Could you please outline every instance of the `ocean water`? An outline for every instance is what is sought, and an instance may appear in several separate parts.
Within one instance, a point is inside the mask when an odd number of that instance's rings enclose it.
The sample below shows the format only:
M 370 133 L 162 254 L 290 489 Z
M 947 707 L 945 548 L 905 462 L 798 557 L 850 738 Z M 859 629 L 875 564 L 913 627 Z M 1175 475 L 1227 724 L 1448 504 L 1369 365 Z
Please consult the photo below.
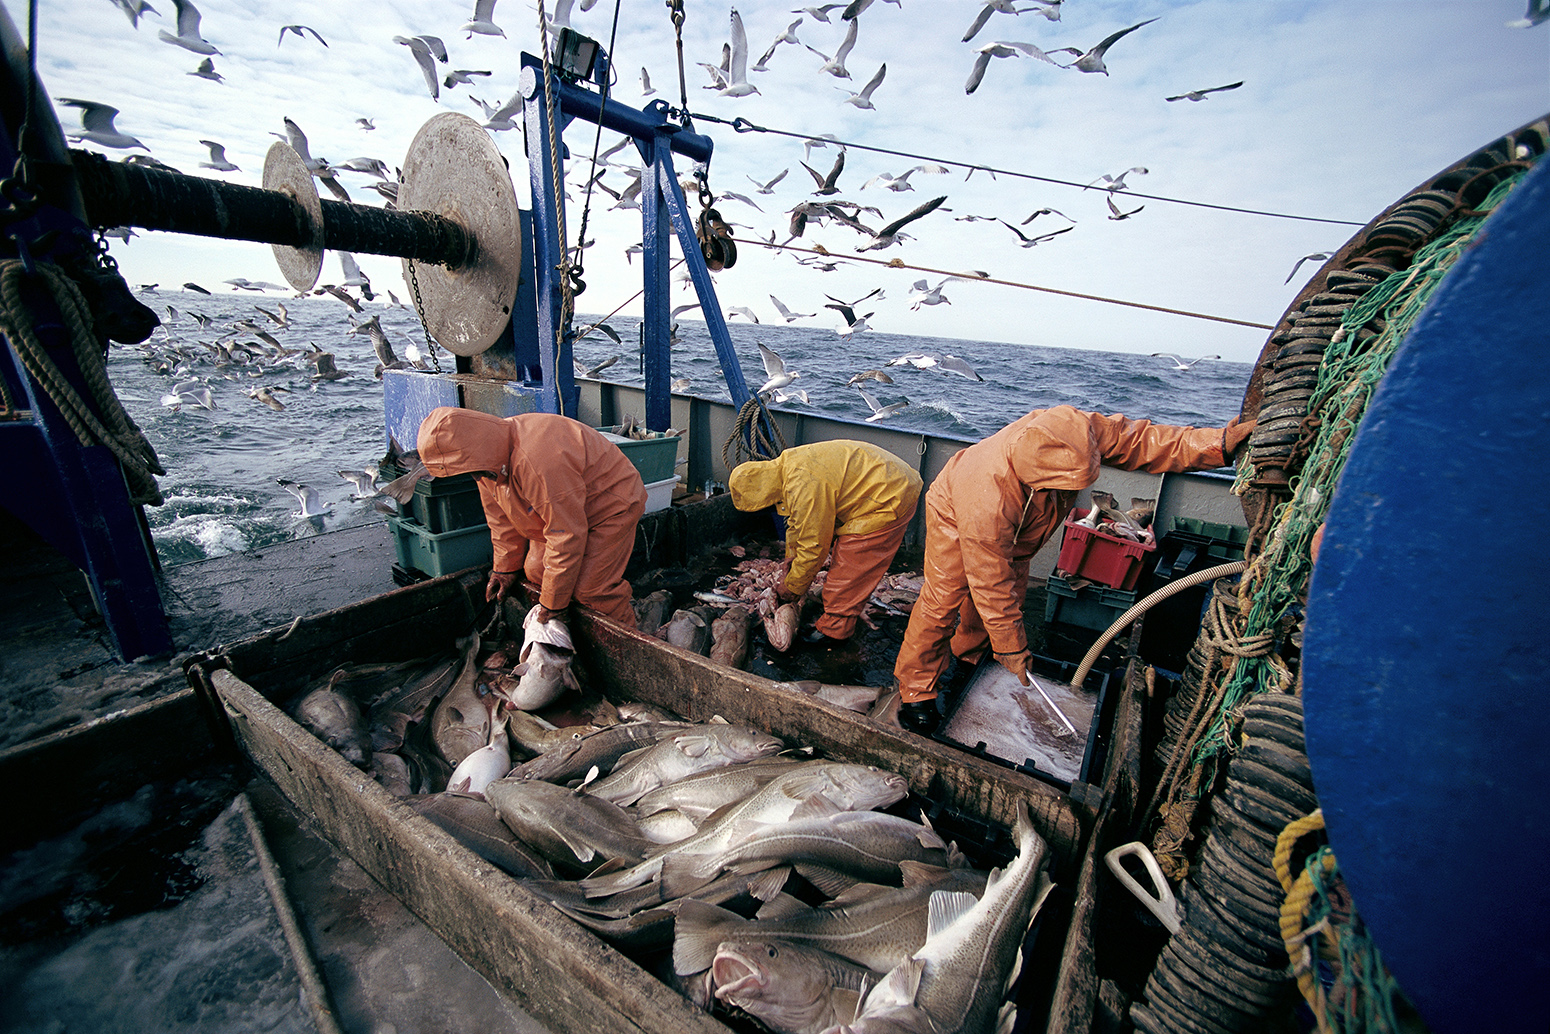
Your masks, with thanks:
M 353 487 L 337 472 L 367 468 L 383 457 L 382 384 L 374 375 L 377 360 L 367 335 L 352 335 L 350 310 L 332 297 L 155 291 L 140 296 L 163 317 L 163 328 L 142 346 L 113 345 L 108 372 L 122 402 L 157 450 L 167 474 L 158 479 L 167 503 L 145 510 L 160 558 L 167 565 L 262 548 L 281 541 L 379 521 L 383 515 L 371 501 L 352 500 Z M 1210 360 L 1178 372 L 1168 360 L 1133 354 L 864 332 L 845 342 L 832 330 L 801 325 L 752 325 L 737 318 L 729 327 L 750 388 L 765 382 L 759 342 L 780 354 L 810 399 L 783 407 L 860 420 L 871 414 L 860 393 L 844 384 L 857 371 L 884 368 L 894 383 L 865 382 L 880 403 L 909 402 L 889 424 L 969 441 L 985 437 L 1029 410 L 1059 404 L 1170 423 L 1214 427 L 1237 415 L 1252 367 Z M 317 348 L 333 353 L 344 378 L 314 383 L 310 362 L 220 362 L 212 344 L 232 335 L 231 324 L 249 318 L 289 349 Z M 689 377 L 689 393 L 728 401 L 729 397 L 704 323 L 683 320 L 673 352 L 673 377 Z M 576 358 L 590 367 L 616 354 L 621 358 L 599 377 L 640 386 L 638 318 L 616 317 L 608 321 L 624 342 L 622 347 L 595 332 L 576 343 Z M 423 332 L 413 310 L 369 301 L 357 320 L 376 315 L 400 359 L 412 343 L 424 348 Z M 887 360 L 916 351 L 951 354 L 967 361 L 985 379 L 981 382 L 909 366 L 884 367 Z M 208 384 L 217 409 L 162 404 L 173 383 L 194 378 Z M 277 478 L 312 486 L 331 510 L 321 517 L 297 518 L 298 503 Z M 246 393 L 267 386 L 286 408 L 277 412 Z M 254 306 L 278 313 L 277 302 L 285 304 L 290 326 L 278 327 Z M 235 339 L 263 347 L 249 331 Z M 441 351 L 442 369 L 452 370 L 452 357 Z M 210 318 L 202 328 L 193 313 Z

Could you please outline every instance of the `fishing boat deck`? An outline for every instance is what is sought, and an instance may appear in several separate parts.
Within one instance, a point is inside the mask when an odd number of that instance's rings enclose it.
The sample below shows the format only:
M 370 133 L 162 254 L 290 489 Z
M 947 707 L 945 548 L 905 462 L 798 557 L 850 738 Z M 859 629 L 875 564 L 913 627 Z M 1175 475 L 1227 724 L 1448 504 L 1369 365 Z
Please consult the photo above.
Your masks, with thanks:
M 164 780 L 142 790 L 159 812 L 169 799 L 186 799 L 190 783 L 207 799 L 184 816 L 186 843 L 164 844 L 136 834 L 85 861 L 65 854 L 97 816 L 42 844 L 4 844 L 0 872 L 12 877 L 34 860 L 56 859 L 58 869 L 87 870 L 122 865 L 127 855 L 137 883 L 156 883 L 148 912 L 123 899 L 109 901 L 110 923 L 86 922 L 73 929 L 42 917 L 49 908 L 0 900 L 0 974 L 8 987 L 25 989 L 3 1008 L 0 1026 L 63 1017 L 125 1030 L 324 1030 L 301 1008 L 301 977 L 293 965 L 279 964 L 263 977 L 276 993 L 274 1009 L 236 1008 L 220 1018 L 221 986 L 253 1006 L 247 959 L 264 956 L 265 936 L 285 953 L 275 916 L 265 915 L 236 975 L 232 956 L 213 951 L 208 961 L 179 958 L 182 943 L 209 932 L 210 910 L 198 908 L 197 893 L 177 902 L 163 901 L 158 868 L 178 863 L 143 856 L 190 853 L 208 843 L 235 791 L 244 789 L 277 864 L 342 1031 L 447 1030 L 528 1034 L 545 1030 L 461 959 L 403 905 L 309 827 L 307 820 L 269 785 L 217 763 L 200 767 L 168 788 Z M 133 665 L 117 661 L 82 574 L 27 528 L 0 510 L 0 530 L 11 547 L 10 562 L 0 574 L 0 612 L 8 648 L 0 654 L 0 766 L 22 770 L 39 785 L 47 781 L 45 745 L 84 723 L 187 689 L 180 662 L 190 654 L 391 590 L 392 543 L 386 525 L 377 524 L 290 541 L 274 547 L 166 568 L 160 585 L 178 655 Z M 177 975 L 168 988 L 135 985 L 125 978 L 98 997 L 132 996 L 111 1006 L 91 1005 L 54 980 L 63 959 L 95 972 L 129 972 L 121 955 L 126 949 L 139 958 L 155 954 Z M 236 856 L 231 873 L 196 878 L 224 900 L 267 900 L 252 857 Z M 127 797 L 147 779 L 137 772 L 123 785 Z M 97 908 L 111 896 L 100 891 L 84 895 Z M 58 894 L 70 897 L 90 876 Z

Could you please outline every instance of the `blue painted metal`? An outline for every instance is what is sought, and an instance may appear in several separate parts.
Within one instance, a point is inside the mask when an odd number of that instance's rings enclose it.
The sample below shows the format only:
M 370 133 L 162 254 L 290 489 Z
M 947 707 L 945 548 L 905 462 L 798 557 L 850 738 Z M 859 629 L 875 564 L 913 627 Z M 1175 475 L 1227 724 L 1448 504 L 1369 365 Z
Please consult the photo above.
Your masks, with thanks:
M 1503 204 L 1447 278 L 1395 358 L 1363 421 L 1328 516 L 1319 562 L 1312 579 L 1305 632 L 1304 693 L 1308 752 L 1333 847 L 1357 905 L 1388 965 L 1433 1032 L 1550 1030 L 1550 938 L 1550 709 L 1546 705 L 1545 619 L 1550 610 L 1550 558 L 1538 527 L 1550 507 L 1550 484 L 1540 467 L 1550 450 L 1550 394 L 1543 310 L 1550 270 L 1550 161 L 1544 161 Z
M 750 397 L 688 210 L 672 161 L 674 151 L 698 162 L 710 160 L 713 141 L 667 121 L 667 105 L 655 101 L 645 113 L 612 100 L 604 106 L 600 95 L 554 77 L 550 85 L 561 116 L 581 118 L 631 136 L 642 156 L 643 271 L 645 292 L 642 344 L 646 392 L 646 426 L 653 430 L 666 430 L 671 418 L 668 277 L 670 262 L 669 231 L 676 233 L 733 401 L 740 408 Z M 546 411 L 576 412 L 569 332 L 556 348 L 553 344 L 561 313 L 561 286 L 555 271 L 563 253 L 554 209 L 561 195 L 554 178 L 541 59 L 523 53 L 524 116 L 529 140 L 540 142 L 530 153 L 538 307 L 538 332 L 545 384 L 560 384 L 558 392 L 547 391 L 544 399 L 565 398 L 566 409 L 546 407 Z
M 384 427 L 384 446 L 396 441 L 403 450 L 416 449 L 419 426 L 432 409 L 443 406 L 459 407 L 461 399 L 456 380 L 451 375 L 435 375 L 413 370 L 383 370 Z

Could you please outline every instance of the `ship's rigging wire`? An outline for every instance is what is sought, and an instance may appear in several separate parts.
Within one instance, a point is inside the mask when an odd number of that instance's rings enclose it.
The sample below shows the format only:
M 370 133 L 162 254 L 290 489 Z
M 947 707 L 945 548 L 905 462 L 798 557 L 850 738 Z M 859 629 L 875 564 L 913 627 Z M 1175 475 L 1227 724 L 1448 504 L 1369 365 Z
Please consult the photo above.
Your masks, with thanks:
M 1103 189 L 1080 183 L 1024 172 L 846 141 L 815 137 L 809 134 L 760 126 L 740 117 L 729 120 L 699 112 L 694 118 L 729 126 L 739 133 L 755 132 L 772 134 L 803 140 L 822 140 L 840 147 L 891 155 L 917 161 L 937 163 L 977 171 L 1081 189 Z M 1265 217 L 1361 227 L 1365 222 L 1284 213 L 1211 203 L 1137 192 L 1127 188 L 1122 193 L 1135 198 Z
M 956 277 L 972 283 L 987 283 L 1013 287 L 1085 300 L 1155 311 L 1198 319 L 1266 330 L 1274 329 L 1271 325 L 1098 295 L 1048 287 L 958 271 L 908 264 L 899 259 L 883 260 L 860 256 L 835 256 L 832 252 L 800 248 L 757 239 L 747 240 L 733 237 L 734 242 L 779 250 L 787 250 L 815 256 L 834 258 L 839 257 L 848 262 L 861 262 L 886 267 Z
M 565 208 L 563 200 L 564 184 L 559 155 L 562 145 L 559 133 L 552 82 L 552 68 L 547 19 L 544 0 L 538 0 L 537 6 L 542 62 L 550 163 L 554 194 L 554 205 L 557 233 L 561 252 L 557 266 L 562 294 L 560 318 L 554 328 L 553 355 L 552 363 L 558 381 L 565 332 L 572 320 L 574 304 L 570 274 L 571 262 L 566 246 Z M 565 415 L 565 402 L 563 392 L 554 392 L 559 415 Z

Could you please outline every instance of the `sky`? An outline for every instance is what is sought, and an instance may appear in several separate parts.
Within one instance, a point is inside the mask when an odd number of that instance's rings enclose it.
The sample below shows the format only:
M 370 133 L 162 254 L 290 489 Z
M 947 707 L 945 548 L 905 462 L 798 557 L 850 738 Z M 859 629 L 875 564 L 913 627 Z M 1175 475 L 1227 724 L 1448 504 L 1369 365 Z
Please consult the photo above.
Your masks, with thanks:
M 1526 30 L 1505 24 L 1523 17 L 1526 0 L 1065 0 L 1059 18 L 995 13 L 970 43 L 960 40 L 983 5 L 975 0 L 879 0 L 863 13 L 845 80 L 819 70 L 846 34 L 837 7 L 826 25 L 782 2 L 741 2 L 751 66 L 789 23 L 805 47 L 784 43 L 750 81 L 760 92 L 738 98 L 703 89 L 731 31 L 728 3 L 687 0 L 683 36 L 690 111 L 791 133 L 907 152 L 913 159 L 849 148 L 837 197 L 882 209 L 861 219 L 876 227 L 941 194 L 946 203 L 908 228 L 914 240 L 863 256 L 941 270 L 983 270 L 1000 280 L 1272 325 L 1319 265 L 1310 261 L 1285 283 L 1300 256 L 1337 250 L 1373 216 L 1442 169 L 1504 133 L 1550 112 L 1550 21 Z M 399 167 L 419 126 L 442 110 L 483 118 L 472 97 L 497 105 L 516 94 L 521 51 L 539 51 L 538 5 L 499 0 L 492 16 L 506 38 L 461 32 L 473 0 L 202 0 L 200 34 L 221 52 L 212 59 L 222 82 L 191 76 L 203 57 L 157 38 L 176 20 L 171 0 L 155 0 L 136 28 L 113 0 L 50 0 L 40 5 L 38 70 L 67 134 L 81 125 L 65 96 L 118 107 L 117 126 L 177 170 L 260 186 L 264 154 L 289 116 L 306 132 L 313 155 L 337 163 L 368 156 Z M 793 253 L 742 245 L 736 266 L 715 275 L 722 310 L 745 305 L 767 322 L 779 320 L 769 295 L 806 316 L 797 325 L 835 328 L 840 321 L 823 296 L 849 301 L 881 286 L 869 325 L 886 333 L 1254 361 L 1266 330 L 987 283 L 947 283 L 948 304 L 913 307 L 912 283 L 940 275 L 850 263 L 828 273 L 799 265 Z M 716 205 L 743 237 L 786 239 L 790 208 L 813 197 L 801 138 L 735 131 L 702 120 L 695 127 L 715 141 L 710 188 L 749 196 L 763 211 L 729 198 Z M 267 246 L 144 231 L 110 248 L 129 284 L 198 282 L 215 291 L 229 278 L 284 282 Z M 662 0 L 621 0 L 612 54 L 617 77 L 610 102 L 640 107 L 659 97 L 680 106 L 673 28 Z M 641 238 L 640 213 L 593 192 L 582 313 L 639 313 L 640 268 L 624 252 Z M 979 46 L 1000 40 L 1087 50 L 1112 33 L 1151 19 L 1107 51 L 1108 74 L 1084 73 L 1025 57 L 994 59 L 973 95 L 963 90 Z M 492 73 L 431 96 L 412 54 L 394 35 L 441 37 L 455 68 Z M 872 178 L 946 160 L 1084 185 L 1137 167 L 1119 193 L 966 170 L 910 176 L 913 191 L 890 192 Z M 510 165 L 521 206 L 531 204 L 521 128 L 491 135 Z M 852 257 L 866 238 L 830 223 L 791 243 Z M 608 48 L 617 4 L 600 0 L 570 23 Z M 375 286 L 408 297 L 398 259 L 358 255 Z M 993 216 L 1014 224 L 1048 207 L 1023 233 L 1073 229 L 1028 249 Z M 572 242 L 580 221 L 587 162 L 570 165 Z M 337 174 L 359 204 L 383 204 L 362 173 Z M 888 70 L 867 111 L 844 102 L 886 63 Z M 565 136 L 576 157 L 593 153 L 594 126 L 576 121 Z M 212 172 L 201 138 L 220 142 L 239 171 Z M 1241 81 L 1243 86 L 1195 102 L 1165 97 Z M 808 165 L 826 175 L 837 150 L 813 149 Z M 1181 200 L 1310 218 L 1291 219 L 1216 210 Z M 27 5 L 9 0 L 6 11 L 25 36 Z M 328 42 L 285 34 L 286 24 L 306 24 Z M 326 258 L 321 283 L 342 279 L 336 259 Z M 88 142 L 73 145 L 119 158 L 129 153 Z M 772 196 L 754 190 L 785 168 Z M 622 190 L 627 178 L 615 168 L 602 181 Z M 674 305 L 695 299 L 675 283 Z M 643 66 L 657 92 L 642 96 Z M 609 161 L 636 160 L 628 147 Z M 602 150 L 621 139 L 605 130 Z

